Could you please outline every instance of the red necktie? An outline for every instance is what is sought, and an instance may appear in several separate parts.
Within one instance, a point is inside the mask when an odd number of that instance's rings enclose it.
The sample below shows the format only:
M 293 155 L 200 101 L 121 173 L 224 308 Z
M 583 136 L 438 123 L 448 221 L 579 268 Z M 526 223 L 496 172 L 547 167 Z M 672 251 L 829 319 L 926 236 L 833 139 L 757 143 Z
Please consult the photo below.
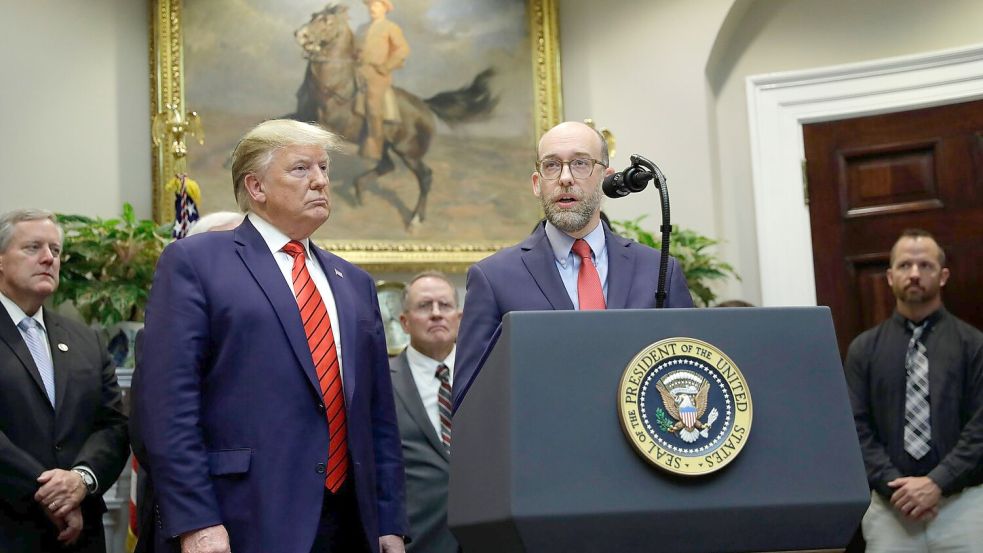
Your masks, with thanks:
M 345 480 L 348 468 L 346 416 L 343 391 L 336 348 L 330 321 L 325 306 L 306 266 L 303 244 L 292 240 L 281 249 L 293 257 L 292 277 L 293 287 L 322 392 L 329 429 L 329 450 L 325 486 L 333 492 L 337 492 Z
M 601 310 L 606 309 L 605 301 L 599 276 L 591 257 L 591 250 L 589 244 L 582 239 L 576 239 L 571 249 L 581 260 L 577 285 L 579 305 L 579 310 Z

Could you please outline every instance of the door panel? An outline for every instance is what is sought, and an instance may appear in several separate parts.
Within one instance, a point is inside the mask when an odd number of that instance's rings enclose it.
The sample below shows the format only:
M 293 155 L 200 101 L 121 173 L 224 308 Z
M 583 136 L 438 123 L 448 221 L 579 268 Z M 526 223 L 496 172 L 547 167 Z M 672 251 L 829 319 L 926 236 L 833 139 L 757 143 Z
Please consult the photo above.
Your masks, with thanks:
M 894 309 L 894 299 L 885 277 L 891 247 L 903 229 L 917 227 L 933 233 L 947 254 L 952 277 L 942 293 L 947 309 L 978 328 L 983 326 L 983 305 L 977 293 L 983 281 L 983 100 L 911 111 L 804 125 L 809 200 L 818 304 L 831 307 L 842 354 L 856 335 L 886 318 Z

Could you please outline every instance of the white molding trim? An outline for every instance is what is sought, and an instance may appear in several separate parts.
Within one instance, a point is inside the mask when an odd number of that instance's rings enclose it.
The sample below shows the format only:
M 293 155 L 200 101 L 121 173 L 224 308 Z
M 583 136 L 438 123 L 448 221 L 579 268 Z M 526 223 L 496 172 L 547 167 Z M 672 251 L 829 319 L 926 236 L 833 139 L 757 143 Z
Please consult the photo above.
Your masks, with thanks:
M 816 296 L 809 212 L 804 200 L 802 165 L 804 158 L 802 124 L 907 110 L 983 98 L 983 48 L 983 44 L 952 50 L 809 70 L 750 76 L 746 82 L 759 265 L 763 306 L 816 305 Z

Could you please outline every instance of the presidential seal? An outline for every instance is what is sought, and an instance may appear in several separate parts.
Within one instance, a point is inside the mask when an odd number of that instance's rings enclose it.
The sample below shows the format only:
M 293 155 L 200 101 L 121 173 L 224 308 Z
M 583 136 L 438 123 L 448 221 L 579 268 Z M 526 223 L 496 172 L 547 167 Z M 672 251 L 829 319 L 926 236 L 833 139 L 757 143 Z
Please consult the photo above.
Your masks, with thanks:
M 709 474 L 722 468 L 736 458 L 746 444 L 752 423 L 752 401 L 744 376 L 727 355 L 709 343 L 690 338 L 680 337 L 662 340 L 646 347 L 633 358 L 624 371 L 618 391 L 618 406 L 621 425 L 628 439 L 639 454 L 656 467 L 679 475 L 694 476 Z

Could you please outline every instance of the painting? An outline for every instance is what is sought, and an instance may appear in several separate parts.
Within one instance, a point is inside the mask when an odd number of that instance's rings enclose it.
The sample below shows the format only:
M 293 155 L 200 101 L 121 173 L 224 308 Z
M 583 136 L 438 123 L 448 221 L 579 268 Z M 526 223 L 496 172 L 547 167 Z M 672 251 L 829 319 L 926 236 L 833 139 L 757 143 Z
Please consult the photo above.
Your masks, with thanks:
M 560 120 L 559 61 L 554 0 L 334 0 L 155 0 L 153 4 L 154 114 L 169 104 L 199 114 L 204 130 L 204 144 L 189 142 L 185 160 L 173 160 L 166 143 L 156 151 L 155 218 L 166 221 L 173 203 L 160 185 L 172 177 L 178 162 L 201 185 L 201 212 L 236 209 L 228 164 L 237 140 L 253 126 L 268 118 L 285 117 L 317 122 L 343 139 L 331 162 L 332 215 L 314 237 L 318 243 L 356 263 L 381 271 L 435 267 L 457 271 L 501 247 L 519 241 L 542 215 L 539 203 L 529 190 L 535 159 L 535 141 L 544 130 Z

